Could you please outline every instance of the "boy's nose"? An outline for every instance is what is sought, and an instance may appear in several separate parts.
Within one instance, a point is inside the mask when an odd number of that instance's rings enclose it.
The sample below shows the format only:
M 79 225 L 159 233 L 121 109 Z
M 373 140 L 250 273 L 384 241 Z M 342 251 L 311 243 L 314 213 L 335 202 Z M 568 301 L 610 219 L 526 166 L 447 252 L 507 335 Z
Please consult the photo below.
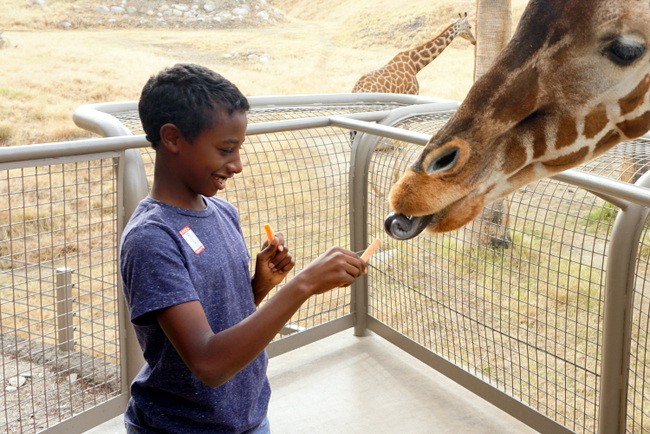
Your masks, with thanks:
M 242 172 L 243 168 L 243 164 L 240 156 L 238 152 L 234 157 L 228 164 L 228 166 L 232 172 L 237 173 L 237 174 Z

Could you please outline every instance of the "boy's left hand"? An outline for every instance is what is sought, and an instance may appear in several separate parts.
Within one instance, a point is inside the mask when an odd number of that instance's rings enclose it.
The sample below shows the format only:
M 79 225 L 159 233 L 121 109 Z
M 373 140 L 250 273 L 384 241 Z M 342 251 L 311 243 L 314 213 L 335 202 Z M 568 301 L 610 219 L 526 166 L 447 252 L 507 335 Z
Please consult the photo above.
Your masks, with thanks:
M 266 240 L 261 250 L 257 255 L 253 287 L 257 301 L 257 296 L 260 291 L 264 291 L 264 296 L 275 286 L 284 280 L 288 274 L 296 264 L 284 243 L 284 236 L 280 233 L 276 233 L 274 238 L 270 243 Z

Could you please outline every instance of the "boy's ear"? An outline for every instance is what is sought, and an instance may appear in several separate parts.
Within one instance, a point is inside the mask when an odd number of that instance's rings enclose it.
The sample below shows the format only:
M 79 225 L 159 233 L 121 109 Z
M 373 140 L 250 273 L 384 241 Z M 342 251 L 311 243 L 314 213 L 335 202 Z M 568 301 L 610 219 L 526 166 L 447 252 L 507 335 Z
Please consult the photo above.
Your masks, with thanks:
M 169 123 L 163 125 L 160 129 L 160 141 L 162 146 L 168 151 L 174 153 L 178 152 L 178 142 L 182 139 L 182 135 L 179 129 L 173 124 Z

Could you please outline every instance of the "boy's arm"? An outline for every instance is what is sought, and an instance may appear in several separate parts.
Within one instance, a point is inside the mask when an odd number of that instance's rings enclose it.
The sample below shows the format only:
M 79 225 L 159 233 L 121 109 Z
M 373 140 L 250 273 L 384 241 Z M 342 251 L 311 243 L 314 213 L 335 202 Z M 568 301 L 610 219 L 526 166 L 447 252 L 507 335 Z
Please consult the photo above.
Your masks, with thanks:
M 159 323 L 169 339 L 192 372 L 205 383 L 212 386 L 221 385 L 249 363 L 266 347 L 306 300 L 313 295 L 322 293 L 336 287 L 346 287 L 365 271 L 365 265 L 357 254 L 338 248 L 332 248 L 311 263 L 300 273 L 286 284 L 258 310 L 241 322 L 227 329 L 215 334 L 210 327 L 200 302 L 192 301 L 160 310 L 156 315 Z

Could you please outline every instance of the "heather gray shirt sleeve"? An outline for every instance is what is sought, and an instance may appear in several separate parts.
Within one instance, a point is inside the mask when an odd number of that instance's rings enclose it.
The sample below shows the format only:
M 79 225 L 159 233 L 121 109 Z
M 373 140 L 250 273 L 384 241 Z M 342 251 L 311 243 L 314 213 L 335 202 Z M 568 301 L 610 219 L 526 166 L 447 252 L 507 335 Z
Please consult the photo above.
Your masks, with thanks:
M 146 223 L 131 231 L 124 241 L 122 251 L 124 256 L 122 262 L 125 287 L 129 289 L 125 293 L 130 311 L 131 320 L 137 325 L 148 325 L 155 321 L 149 314 L 161 309 L 199 298 L 191 280 L 180 247 L 169 230 L 152 223 Z

